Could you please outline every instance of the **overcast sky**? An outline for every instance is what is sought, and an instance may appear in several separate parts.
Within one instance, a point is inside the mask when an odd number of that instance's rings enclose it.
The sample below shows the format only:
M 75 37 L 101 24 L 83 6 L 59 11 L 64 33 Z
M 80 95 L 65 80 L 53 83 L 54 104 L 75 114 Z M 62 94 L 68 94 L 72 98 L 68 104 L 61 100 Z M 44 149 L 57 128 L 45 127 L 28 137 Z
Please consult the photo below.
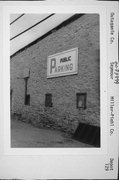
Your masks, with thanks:
M 72 16 L 74 14 L 11 14 L 10 17 L 10 54 L 12 55 L 16 52 L 30 43 L 43 35 L 64 21 Z M 35 27 L 32 27 L 33 26 Z

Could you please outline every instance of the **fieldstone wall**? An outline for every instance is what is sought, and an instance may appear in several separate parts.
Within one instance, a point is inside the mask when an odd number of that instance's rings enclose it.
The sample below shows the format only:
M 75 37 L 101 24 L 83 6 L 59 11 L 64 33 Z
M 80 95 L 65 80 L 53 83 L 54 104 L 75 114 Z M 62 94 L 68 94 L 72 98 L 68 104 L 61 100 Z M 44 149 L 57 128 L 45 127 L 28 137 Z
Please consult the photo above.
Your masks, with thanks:
M 10 69 L 11 73 L 11 89 L 13 90 L 12 95 L 12 113 L 16 113 L 21 114 L 23 119 L 28 122 L 32 123 L 39 127 L 45 127 L 56 128 L 61 129 L 65 131 L 74 132 L 80 122 L 82 122 L 97 126 L 100 126 L 100 62 L 99 23 L 99 14 L 85 14 L 78 19 L 71 23 L 54 32 L 40 41 L 27 48 L 13 56 L 11 59 Z M 56 77 L 47 79 L 47 56 L 64 51 L 78 46 L 78 74 L 74 75 L 67 76 L 61 77 Z M 23 70 L 27 67 L 30 71 L 30 77 L 28 80 L 28 94 L 30 94 L 30 106 L 24 106 L 25 85 L 25 80 L 19 77 L 23 77 Z M 76 104 L 76 93 L 84 93 L 87 92 L 87 108 L 84 110 L 77 109 Z M 51 93 L 53 100 L 53 107 L 45 107 L 45 93 Z

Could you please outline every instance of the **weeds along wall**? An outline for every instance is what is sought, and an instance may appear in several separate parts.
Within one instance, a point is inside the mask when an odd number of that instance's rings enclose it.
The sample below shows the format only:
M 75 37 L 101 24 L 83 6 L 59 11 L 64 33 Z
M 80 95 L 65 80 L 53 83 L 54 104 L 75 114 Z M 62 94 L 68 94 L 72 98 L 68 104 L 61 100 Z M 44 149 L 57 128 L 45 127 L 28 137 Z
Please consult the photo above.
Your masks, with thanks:
M 59 29 L 53 32 L 47 36 L 40 40 L 40 39 L 31 45 L 23 49 L 15 54 L 11 57 L 10 69 L 11 77 L 10 75 L 12 95 L 11 99 L 11 106 L 12 114 L 20 114 L 23 120 L 31 123 L 39 127 L 45 127 L 56 128 L 71 132 L 74 132 L 80 122 L 96 126 L 100 126 L 100 61 L 99 22 L 99 14 L 85 14 L 80 17 Z M 59 77 L 47 78 L 47 57 L 50 55 L 74 48 L 78 47 L 78 73 L 73 75 Z M 86 107 L 83 109 L 77 107 L 77 93 L 86 93 Z M 24 72 L 25 70 L 30 72 L 30 76 L 27 80 L 27 94 L 30 95 L 26 104 L 25 100 L 26 82 L 24 76 Z M 46 94 L 50 94 L 52 99 L 52 104 L 50 108 L 46 104 Z

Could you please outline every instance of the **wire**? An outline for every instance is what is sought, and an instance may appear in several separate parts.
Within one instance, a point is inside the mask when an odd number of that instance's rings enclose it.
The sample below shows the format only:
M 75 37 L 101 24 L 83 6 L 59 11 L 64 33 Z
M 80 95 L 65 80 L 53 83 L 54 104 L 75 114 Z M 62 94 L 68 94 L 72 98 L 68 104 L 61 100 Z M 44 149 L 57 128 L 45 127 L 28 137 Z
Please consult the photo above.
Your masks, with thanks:
M 23 16 L 26 14 L 23 14 L 21 15 L 15 19 L 15 20 L 10 23 L 10 25 L 11 25 Z
M 38 22 L 32 26 L 18 34 L 10 39 L 11 40 L 12 40 L 24 33 L 29 30 L 41 23 L 47 19 L 54 15 L 54 13 L 50 15 Z

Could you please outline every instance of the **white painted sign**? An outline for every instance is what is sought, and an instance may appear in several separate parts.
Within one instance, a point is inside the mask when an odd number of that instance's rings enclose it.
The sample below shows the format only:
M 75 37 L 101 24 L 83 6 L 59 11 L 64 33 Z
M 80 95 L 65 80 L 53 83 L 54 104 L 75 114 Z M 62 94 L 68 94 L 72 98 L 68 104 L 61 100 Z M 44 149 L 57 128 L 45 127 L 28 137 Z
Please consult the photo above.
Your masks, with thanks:
M 78 48 L 73 48 L 75 49 L 69 49 L 71 50 L 64 51 L 60 53 L 55 54 L 50 56 L 48 56 L 47 63 L 47 78 L 50 78 L 55 77 L 68 75 L 77 74 L 78 70 Z

